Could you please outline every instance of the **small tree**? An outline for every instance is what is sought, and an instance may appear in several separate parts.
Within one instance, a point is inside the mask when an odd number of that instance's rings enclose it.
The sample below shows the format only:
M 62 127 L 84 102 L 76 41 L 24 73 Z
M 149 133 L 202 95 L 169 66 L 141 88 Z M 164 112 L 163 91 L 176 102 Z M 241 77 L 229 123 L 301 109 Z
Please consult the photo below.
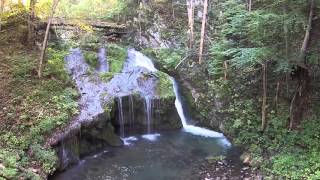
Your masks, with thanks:
M 47 44 L 50 28 L 50 27 L 52 20 L 54 14 L 57 6 L 59 2 L 59 0 L 53 0 L 53 4 L 52 7 L 51 12 L 48 18 L 46 30 L 44 40 L 42 46 L 41 54 L 38 65 L 38 77 L 41 78 L 42 74 L 42 68 L 45 55 L 46 47 L 47 49 Z

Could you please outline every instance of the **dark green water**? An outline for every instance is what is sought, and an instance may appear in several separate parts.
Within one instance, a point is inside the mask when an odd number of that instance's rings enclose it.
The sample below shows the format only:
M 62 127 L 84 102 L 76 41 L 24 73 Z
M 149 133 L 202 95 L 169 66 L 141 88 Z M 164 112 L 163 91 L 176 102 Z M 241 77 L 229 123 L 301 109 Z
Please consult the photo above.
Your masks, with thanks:
M 152 141 L 145 139 L 140 136 L 134 136 L 138 139 L 135 141 L 131 141 L 131 145 L 115 148 L 108 147 L 101 152 L 83 159 L 79 164 L 49 179 L 60 180 L 107 180 L 111 179 L 120 180 L 126 179 L 131 180 L 152 180 L 187 179 L 197 179 L 196 173 L 197 174 L 200 166 L 204 161 L 206 157 L 211 156 L 226 155 L 233 149 L 228 145 L 226 144 L 226 140 L 222 138 L 208 138 L 194 135 L 181 131 L 174 132 L 162 132 L 161 135 L 156 140 Z

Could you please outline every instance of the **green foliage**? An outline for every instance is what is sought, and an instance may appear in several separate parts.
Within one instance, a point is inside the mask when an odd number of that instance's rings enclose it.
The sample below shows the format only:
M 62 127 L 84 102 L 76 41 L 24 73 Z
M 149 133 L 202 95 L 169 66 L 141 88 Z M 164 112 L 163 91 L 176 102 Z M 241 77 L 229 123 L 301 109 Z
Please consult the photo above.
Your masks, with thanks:
M 109 19 L 118 14 L 126 7 L 127 2 L 124 0 L 97 0 L 93 1 L 87 0 L 83 0 L 81 1 L 62 1 L 59 5 L 57 14 L 63 17 L 74 18 L 78 18 L 80 17 L 84 19 Z
M 159 48 L 155 49 L 149 48 L 145 48 L 147 49 L 143 49 L 143 52 L 148 55 L 150 56 L 165 69 L 170 71 L 174 70 L 175 66 L 183 59 L 185 52 L 185 50 L 181 49 L 177 49 Z
M 165 98 L 172 97 L 176 96 L 174 94 L 172 81 L 170 79 L 169 75 L 160 71 L 159 71 L 155 74 L 158 76 L 159 82 L 158 80 L 157 91 L 159 96 Z
M 82 50 L 93 51 L 97 51 L 101 45 L 100 39 L 98 34 L 90 32 L 88 32 L 86 33 L 81 35 L 80 38 L 81 39 L 77 39 L 80 37 L 74 37 L 77 38 L 72 41 L 78 42 L 80 47 Z
M 68 51 L 55 49 L 53 48 L 48 48 L 47 51 L 47 58 L 48 56 L 47 64 L 43 73 L 46 76 L 53 76 L 59 78 L 60 80 L 67 81 L 69 76 L 68 75 L 65 68 L 64 58 L 68 53 Z
M 14 65 L 12 75 L 13 73 L 14 78 L 18 79 L 22 79 L 27 78 L 32 76 L 32 72 L 34 69 L 35 65 L 34 61 L 32 61 L 31 57 L 27 57 L 23 58 L 24 57 L 18 55 L 16 56 L 11 57 L 11 60 L 17 62 Z
M 107 82 L 108 81 L 112 79 L 114 74 L 113 72 L 106 72 L 104 73 L 100 73 L 99 75 L 102 80 Z
M 114 44 L 108 44 L 106 52 L 107 52 L 107 60 L 109 63 L 110 68 L 110 72 L 114 73 L 118 73 L 121 72 L 122 69 L 125 61 L 127 57 L 127 49 L 118 45 Z
M 41 79 L 35 78 L 35 71 L 38 55 L 32 51 L 27 52 L 13 46 L 14 55 L 8 57 L 9 73 L 6 77 L 5 85 L 8 89 L 7 96 L 11 98 L 5 98 L 6 106 L 6 111 L 0 137 L 0 164 L 5 167 L 0 169 L 0 176 L 10 179 L 40 179 L 40 176 L 35 173 L 33 169 L 36 168 L 37 173 L 45 172 L 50 174 L 55 168 L 56 156 L 53 150 L 45 149 L 40 147 L 44 142 L 45 137 L 57 128 L 64 125 L 77 113 L 78 105 L 76 101 L 78 97 L 78 93 L 69 82 L 64 67 L 64 58 L 66 52 L 51 46 L 48 50 L 48 64 L 46 64 L 44 72 L 45 76 Z
M 92 68 L 96 68 L 98 65 L 98 56 L 96 52 L 90 51 L 84 51 L 83 53 L 85 60 Z
M 50 116 L 44 116 L 39 119 L 40 123 L 35 126 L 31 128 L 31 134 L 35 137 L 39 136 L 40 135 L 45 134 L 51 131 L 58 126 L 64 125 L 72 116 L 78 112 L 78 105 L 75 99 L 78 95 L 77 91 L 74 91 L 76 90 L 69 88 L 67 88 L 60 94 L 52 96 L 51 104 L 52 103 L 54 110 L 55 111 L 52 111 Z
M 52 149 L 46 149 L 41 146 L 42 145 L 37 144 L 33 144 L 30 148 L 32 152 L 35 159 L 36 160 L 40 163 L 44 171 L 49 174 L 53 172 L 55 169 L 56 164 L 58 160 L 54 150 Z

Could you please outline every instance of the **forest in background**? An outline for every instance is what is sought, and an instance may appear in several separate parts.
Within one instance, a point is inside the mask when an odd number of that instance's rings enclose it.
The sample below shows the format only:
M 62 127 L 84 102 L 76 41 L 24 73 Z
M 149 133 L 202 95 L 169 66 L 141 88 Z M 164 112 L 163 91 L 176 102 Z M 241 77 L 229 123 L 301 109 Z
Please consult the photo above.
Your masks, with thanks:
M 134 45 L 153 58 L 159 67 L 186 83 L 187 99 L 200 122 L 206 126 L 222 131 L 232 139 L 234 143 L 243 146 L 246 152 L 245 158 L 252 167 L 258 168 L 271 178 L 280 177 L 295 179 L 320 179 L 320 149 L 319 88 L 320 46 L 319 42 L 320 24 L 319 14 L 320 3 L 316 0 L 282 0 L 278 1 L 260 0 L 215 0 L 203 1 L 185 0 L 123 1 L 119 0 L 81 1 L 60 1 L 53 11 L 54 1 L 49 0 L 33 1 L 10 1 L 1 0 L 1 9 L 0 51 L 1 59 L 1 122 L 0 177 L 7 178 L 22 177 L 27 178 L 39 173 L 42 177 L 54 171 L 56 159 L 53 151 L 48 147 L 44 148 L 45 137 L 53 131 L 64 126 L 77 110 L 77 93 L 65 72 L 63 58 L 67 53 L 67 48 L 97 41 L 99 35 L 95 34 L 92 27 L 80 19 L 108 20 L 129 26 L 136 38 L 127 38 L 125 44 Z M 54 43 L 53 38 L 49 39 L 49 45 L 44 59 L 43 76 L 38 78 L 38 66 L 45 34 L 46 20 L 51 16 L 72 19 L 81 31 L 82 42 L 70 43 Z M 141 39 L 150 36 L 151 32 L 159 32 L 161 39 L 157 47 L 146 43 Z M 216 120 L 213 116 L 222 118 L 221 123 L 215 124 Z

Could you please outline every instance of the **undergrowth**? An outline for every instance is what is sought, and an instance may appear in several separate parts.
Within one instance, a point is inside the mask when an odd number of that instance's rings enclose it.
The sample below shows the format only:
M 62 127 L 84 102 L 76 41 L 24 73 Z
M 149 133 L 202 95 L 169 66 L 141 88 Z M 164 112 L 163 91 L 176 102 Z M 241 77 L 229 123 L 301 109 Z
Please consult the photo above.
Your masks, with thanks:
M 4 177 L 10 179 L 38 179 L 43 178 L 44 174 L 51 174 L 55 169 L 57 161 L 57 157 L 54 150 L 43 147 L 46 137 L 56 129 L 65 125 L 74 114 L 77 113 L 78 106 L 76 101 L 78 94 L 71 84 L 64 67 L 64 56 L 67 54 L 65 50 L 52 47 L 48 49 L 47 56 L 48 60 L 44 70 L 44 77 L 41 79 L 36 78 L 36 65 L 37 57 L 35 53 L 21 49 L 14 49 L 14 54 L 6 59 L 10 66 L 10 74 L 7 75 L 7 97 L 5 100 L 6 105 L 2 112 L 5 116 L 1 119 L 2 127 L 1 125 L 0 144 L 0 177 Z

